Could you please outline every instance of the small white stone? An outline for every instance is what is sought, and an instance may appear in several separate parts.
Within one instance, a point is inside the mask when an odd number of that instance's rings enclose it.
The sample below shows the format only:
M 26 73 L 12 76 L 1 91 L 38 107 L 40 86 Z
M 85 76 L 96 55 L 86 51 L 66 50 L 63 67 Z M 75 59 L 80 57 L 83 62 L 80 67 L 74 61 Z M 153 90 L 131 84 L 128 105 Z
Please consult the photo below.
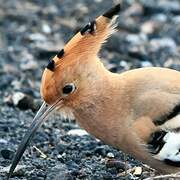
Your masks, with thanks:
M 19 90 L 21 87 L 21 82 L 17 80 L 15 80 L 11 82 L 12 87 L 13 85 L 14 90 Z
M 66 134 L 70 135 L 75 136 L 79 136 L 90 135 L 87 133 L 88 132 L 82 129 L 73 129 L 67 132 L 69 133 Z
M 135 34 L 128 34 L 126 38 L 127 41 L 133 44 L 138 44 L 140 40 L 139 36 Z
M 80 129 L 73 129 L 67 132 L 69 133 L 66 134 L 70 135 L 75 136 L 80 136 L 89 135 L 87 132 L 87 131 Z
M 17 93 L 13 94 L 12 99 L 14 105 L 18 105 L 19 101 L 23 99 L 25 96 L 26 95 L 20 92 L 15 92 Z
M 98 3 L 102 2 L 102 0 L 94 0 Z
M 152 67 L 153 66 L 151 62 L 147 61 L 142 61 L 141 64 L 142 67 Z
M 47 24 L 43 24 L 42 27 L 42 31 L 47 34 L 50 34 L 51 33 L 51 29 L 49 25 Z
M 7 51 L 9 52 L 13 52 L 14 51 L 14 47 L 12 46 L 8 46 Z
M 115 157 L 113 153 L 109 152 L 108 154 L 107 152 L 107 157 L 112 158 L 114 158 Z
M 146 34 L 150 34 L 154 32 L 156 24 L 154 24 L 156 23 L 152 21 L 148 21 L 144 23 L 143 23 L 141 27 L 141 32 L 142 32 Z
M 3 144 L 7 144 L 8 142 L 4 139 L 0 139 L 0 143 Z
M 57 156 L 58 159 L 61 159 L 62 157 L 61 153 L 60 155 L 59 153 Z
M 129 68 L 129 66 L 127 62 L 123 60 L 121 60 L 119 64 L 121 66 L 126 70 L 130 69 Z
M 153 18 L 155 21 L 162 22 L 163 23 L 167 21 L 167 16 L 164 14 L 160 13 L 155 15 L 154 14 Z
M 133 175 L 138 176 L 140 176 L 142 173 L 142 167 L 135 167 L 135 171 L 134 171 Z
M 33 41 L 39 41 L 43 42 L 47 41 L 46 35 L 45 37 L 43 34 L 38 33 L 34 33 L 29 35 L 29 39 Z

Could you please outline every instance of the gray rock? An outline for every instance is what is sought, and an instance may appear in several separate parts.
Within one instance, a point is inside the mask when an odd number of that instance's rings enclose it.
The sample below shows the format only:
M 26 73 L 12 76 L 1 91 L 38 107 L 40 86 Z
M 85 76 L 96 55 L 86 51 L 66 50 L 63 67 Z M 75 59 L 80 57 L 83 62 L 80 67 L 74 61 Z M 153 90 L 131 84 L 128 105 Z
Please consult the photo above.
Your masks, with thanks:
M 152 50 L 157 51 L 158 49 L 167 47 L 172 51 L 176 51 L 176 44 L 174 40 L 170 38 L 166 37 L 162 38 L 153 39 L 150 41 L 150 45 L 152 49 Z
M 178 25 L 180 24 L 180 15 L 176 16 L 175 15 L 172 19 L 173 22 Z
M 48 172 L 47 175 L 46 180 L 53 180 L 51 179 L 56 180 L 61 180 L 59 179 L 64 180 L 69 180 L 73 179 L 68 170 L 66 165 L 62 164 L 63 163 L 60 163 L 56 164 L 56 166 L 49 169 L 48 168 Z
M 14 152 L 8 149 L 2 149 L 0 152 L 3 158 L 6 159 L 12 160 L 13 156 L 14 156 Z
M 160 14 L 154 14 L 156 15 L 152 16 L 152 19 L 156 21 L 157 22 L 161 23 L 165 23 L 167 20 L 168 19 L 166 15 L 162 13 L 158 13 Z
M 126 165 L 126 163 L 120 160 L 118 160 L 112 159 L 114 160 L 109 160 L 106 162 L 106 166 L 109 168 L 115 167 L 117 169 L 125 170 L 126 166 L 127 166 L 127 169 L 131 168 L 130 167 L 129 165 L 128 167 L 128 164 Z
M 34 59 L 32 55 L 32 54 L 29 53 L 24 51 L 24 53 L 23 51 L 21 55 L 20 68 L 25 71 L 26 70 L 30 70 L 37 69 L 38 65 L 36 61 Z
M 46 36 L 40 33 L 32 33 L 34 34 L 30 34 L 28 38 L 30 39 L 28 40 L 35 41 L 43 42 L 47 41 L 47 40 Z
M 126 37 L 126 41 L 131 44 L 134 45 L 139 45 L 147 41 L 147 36 L 143 33 L 139 34 L 128 34 Z

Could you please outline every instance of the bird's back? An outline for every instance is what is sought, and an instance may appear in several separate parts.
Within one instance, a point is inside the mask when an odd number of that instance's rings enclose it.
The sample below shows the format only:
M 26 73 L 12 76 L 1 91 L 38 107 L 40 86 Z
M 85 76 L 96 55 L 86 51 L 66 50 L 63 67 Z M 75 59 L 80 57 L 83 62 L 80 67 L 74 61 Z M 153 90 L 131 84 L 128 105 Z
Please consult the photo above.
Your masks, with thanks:
M 125 81 L 125 89 L 128 93 L 130 100 L 131 108 L 133 112 L 133 120 L 132 126 L 136 134 L 140 141 L 143 145 L 154 158 L 163 162 L 169 166 L 169 168 L 180 167 L 180 72 L 164 68 L 144 68 L 133 70 L 123 73 L 120 75 Z

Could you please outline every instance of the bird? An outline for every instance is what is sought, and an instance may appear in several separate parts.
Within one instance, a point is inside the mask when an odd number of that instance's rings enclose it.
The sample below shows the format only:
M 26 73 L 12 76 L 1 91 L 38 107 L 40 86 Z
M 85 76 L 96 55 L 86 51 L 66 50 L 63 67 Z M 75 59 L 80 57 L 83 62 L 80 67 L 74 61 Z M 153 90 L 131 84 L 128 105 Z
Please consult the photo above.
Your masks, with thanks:
M 121 150 L 155 169 L 160 173 L 166 174 L 180 172 L 180 72 L 172 69 L 157 67 L 148 67 L 135 69 L 119 73 L 110 72 L 102 63 L 98 54 L 102 46 L 107 40 L 116 30 L 117 23 L 116 19 L 121 9 L 121 2 L 89 23 L 76 34 L 72 38 L 47 65 L 43 72 L 40 89 L 40 93 L 43 100 L 43 103 L 30 126 L 17 150 L 8 174 L 9 179 L 38 128 L 48 119 L 49 115 L 56 111 L 66 115 L 72 114 L 75 118 L 79 125 L 92 135 L 107 144 Z

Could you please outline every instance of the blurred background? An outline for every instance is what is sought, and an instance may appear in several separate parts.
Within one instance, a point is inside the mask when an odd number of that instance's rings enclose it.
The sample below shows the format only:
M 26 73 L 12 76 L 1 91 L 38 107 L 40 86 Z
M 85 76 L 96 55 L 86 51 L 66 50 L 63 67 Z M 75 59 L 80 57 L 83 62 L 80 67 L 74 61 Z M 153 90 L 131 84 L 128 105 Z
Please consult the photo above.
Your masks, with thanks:
M 49 61 L 79 29 L 114 5 L 120 1 L 116 0 L 112 1 L 106 0 L 10 0 L 0 0 L 0 179 L 4 179 L 13 156 L 21 140 L 24 133 L 32 120 L 35 113 L 42 102 L 40 97 L 39 90 L 42 71 Z M 135 179 L 142 178 L 154 175 L 154 171 L 146 167 L 129 156 L 127 158 L 127 167 L 131 172 L 126 175 L 123 174 L 125 167 L 125 157 L 123 153 L 105 145 L 84 132 L 78 133 L 79 127 L 74 121 L 60 120 L 59 116 L 54 116 L 46 122 L 36 135 L 36 136 L 24 155 L 12 179 L 31 179 L 35 180 L 52 179 L 122 179 Z M 110 71 L 119 73 L 131 69 L 150 66 L 160 66 L 180 70 L 180 0 L 123 0 L 122 10 L 119 17 L 117 31 L 103 47 L 100 53 L 103 63 Z M 135 172 L 135 166 L 140 169 L 139 174 Z

